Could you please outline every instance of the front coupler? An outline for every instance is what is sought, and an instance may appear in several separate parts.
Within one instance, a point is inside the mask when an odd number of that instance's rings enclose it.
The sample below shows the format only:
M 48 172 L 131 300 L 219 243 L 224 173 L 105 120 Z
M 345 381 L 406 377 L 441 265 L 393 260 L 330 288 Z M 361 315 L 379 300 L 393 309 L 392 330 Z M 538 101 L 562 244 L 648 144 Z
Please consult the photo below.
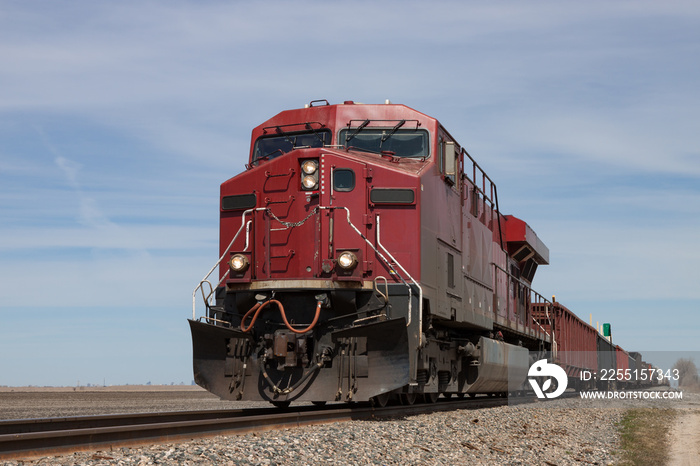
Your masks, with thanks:
M 256 401 L 264 400 L 280 404 L 292 401 L 368 401 L 371 397 L 403 387 L 409 383 L 409 347 L 405 318 L 398 318 L 361 324 L 337 330 L 324 332 L 319 328 L 301 335 L 282 330 L 256 337 L 239 329 L 190 320 L 193 346 L 193 364 L 195 383 L 224 399 Z

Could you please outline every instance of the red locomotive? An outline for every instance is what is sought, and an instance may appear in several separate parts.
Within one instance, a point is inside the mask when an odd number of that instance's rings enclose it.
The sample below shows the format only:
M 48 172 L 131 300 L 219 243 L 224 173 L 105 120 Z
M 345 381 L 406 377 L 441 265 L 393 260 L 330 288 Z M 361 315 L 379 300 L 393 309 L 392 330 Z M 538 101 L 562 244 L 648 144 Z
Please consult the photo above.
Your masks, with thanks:
M 431 402 L 439 396 L 505 393 L 522 388 L 531 362 L 529 352 L 543 354 L 557 344 L 549 311 L 551 303 L 530 289 L 537 267 L 548 262 L 549 250 L 524 221 L 500 214 L 495 184 L 447 130 L 435 119 L 403 105 L 330 104 L 317 100 L 301 109 L 283 111 L 253 130 L 247 170 L 220 185 L 220 258 L 210 275 L 218 269 L 218 281 L 205 277 L 200 286 L 207 308 L 205 318 L 190 321 L 193 343 L 195 381 L 224 400 L 267 400 L 282 407 L 293 401 L 374 401 L 383 406 L 392 395 L 409 404 L 418 397 Z

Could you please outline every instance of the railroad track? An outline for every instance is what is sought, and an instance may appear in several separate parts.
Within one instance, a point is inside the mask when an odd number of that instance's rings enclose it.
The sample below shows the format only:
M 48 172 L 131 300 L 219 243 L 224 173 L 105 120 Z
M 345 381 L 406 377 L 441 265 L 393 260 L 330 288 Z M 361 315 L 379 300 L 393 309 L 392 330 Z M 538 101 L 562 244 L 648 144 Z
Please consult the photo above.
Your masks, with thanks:
M 461 409 L 476 409 L 503 405 L 509 403 L 507 398 L 478 398 L 453 401 L 441 400 L 437 403 L 402 406 L 374 407 L 368 404 L 335 404 L 321 407 L 313 406 L 290 407 L 286 409 L 272 408 L 191 411 L 90 416 L 0 421 L 0 460 L 34 458 L 75 452 L 159 443 L 225 434 L 238 434 L 326 423 L 377 418 L 390 418 Z

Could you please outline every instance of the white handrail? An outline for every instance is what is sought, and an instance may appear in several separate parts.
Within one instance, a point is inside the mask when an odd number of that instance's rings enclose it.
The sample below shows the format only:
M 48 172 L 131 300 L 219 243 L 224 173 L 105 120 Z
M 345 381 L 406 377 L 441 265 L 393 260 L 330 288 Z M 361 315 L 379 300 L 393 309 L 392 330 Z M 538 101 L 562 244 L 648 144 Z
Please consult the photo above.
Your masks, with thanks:
M 196 294 L 205 282 L 211 284 L 208 280 L 209 276 L 213 273 L 223 260 L 238 237 L 246 224 L 245 219 L 246 215 L 257 209 L 248 209 L 243 212 L 241 218 L 241 226 L 236 234 L 213 267 L 209 271 L 199 283 L 192 293 L 193 310 L 192 319 L 196 319 Z M 213 293 L 213 289 L 205 299 L 205 303 L 208 303 Z M 218 282 L 220 284 L 225 276 Z M 229 274 L 227 270 L 226 275 Z
M 380 237 L 380 217 L 378 213 L 376 216 L 377 238 L 377 243 L 391 259 L 413 283 L 419 289 L 419 311 L 418 315 L 419 329 L 419 346 L 422 346 L 422 295 L 423 293 L 422 288 L 414 278 L 408 272 L 392 255 L 381 242 Z M 411 324 L 412 305 L 411 307 L 412 296 L 411 289 L 409 285 L 409 313 L 407 326 Z
M 409 300 L 408 304 L 409 308 L 407 326 L 410 325 L 412 317 L 412 291 L 410 285 L 404 280 L 402 276 L 394 271 L 390 261 L 382 254 L 356 226 L 352 222 L 350 218 L 350 210 L 346 207 L 325 207 L 321 206 L 320 209 L 329 210 L 341 209 L 346 211 L 347 222 L 353 229 L 372 249 L 377 255 L 398 277 L 408 289 L 409 295 Z M 379 217 L 377 214 L 377 241 L 380 246 L 403 271 L 418 288 L 420 300 L 419 304 L 420 316 L 420 329 L 419 344 L 422 340 L 422 289 L 414 279 L 410 276 L 399 262 L 395 260 L 386 248 L 379 242 Z

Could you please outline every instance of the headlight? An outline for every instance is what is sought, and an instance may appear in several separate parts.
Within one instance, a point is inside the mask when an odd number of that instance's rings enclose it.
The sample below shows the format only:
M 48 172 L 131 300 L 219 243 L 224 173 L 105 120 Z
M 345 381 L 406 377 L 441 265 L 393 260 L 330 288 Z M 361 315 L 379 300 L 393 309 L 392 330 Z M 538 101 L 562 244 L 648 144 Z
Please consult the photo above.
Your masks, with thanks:
M 303 172 L 308 175 L 310 175 L 316 172 L 318 168 L 318 164 L 316 160 L 307 160 L 303 162 L 301 167 Z
M 313 190 L 318 189 L 319 179 L 319 164 L 318 160 L 312 159 L 308 159 L 301 162 L 301 182 L 303 190 Z
M 229 264 L 231 268 L 234 272 L 242 272 L 246 270 L 249 264 L 248 260 L 244 255 L 236 254 L 230 259 Z
M 337 261 L 339 266 L 344 269 L 347 270 L 353 269 L 357 264 L 357 258 L 354 253 L 347 251 L 340 254 Z
M 303 188 L 307 190 L 311 190 L 317 187 L 318 181 L 317 182 L 317 177 L 313 175 L 306 175 L 308 176 L 304 176 L 302 180 L 302 184 Z

